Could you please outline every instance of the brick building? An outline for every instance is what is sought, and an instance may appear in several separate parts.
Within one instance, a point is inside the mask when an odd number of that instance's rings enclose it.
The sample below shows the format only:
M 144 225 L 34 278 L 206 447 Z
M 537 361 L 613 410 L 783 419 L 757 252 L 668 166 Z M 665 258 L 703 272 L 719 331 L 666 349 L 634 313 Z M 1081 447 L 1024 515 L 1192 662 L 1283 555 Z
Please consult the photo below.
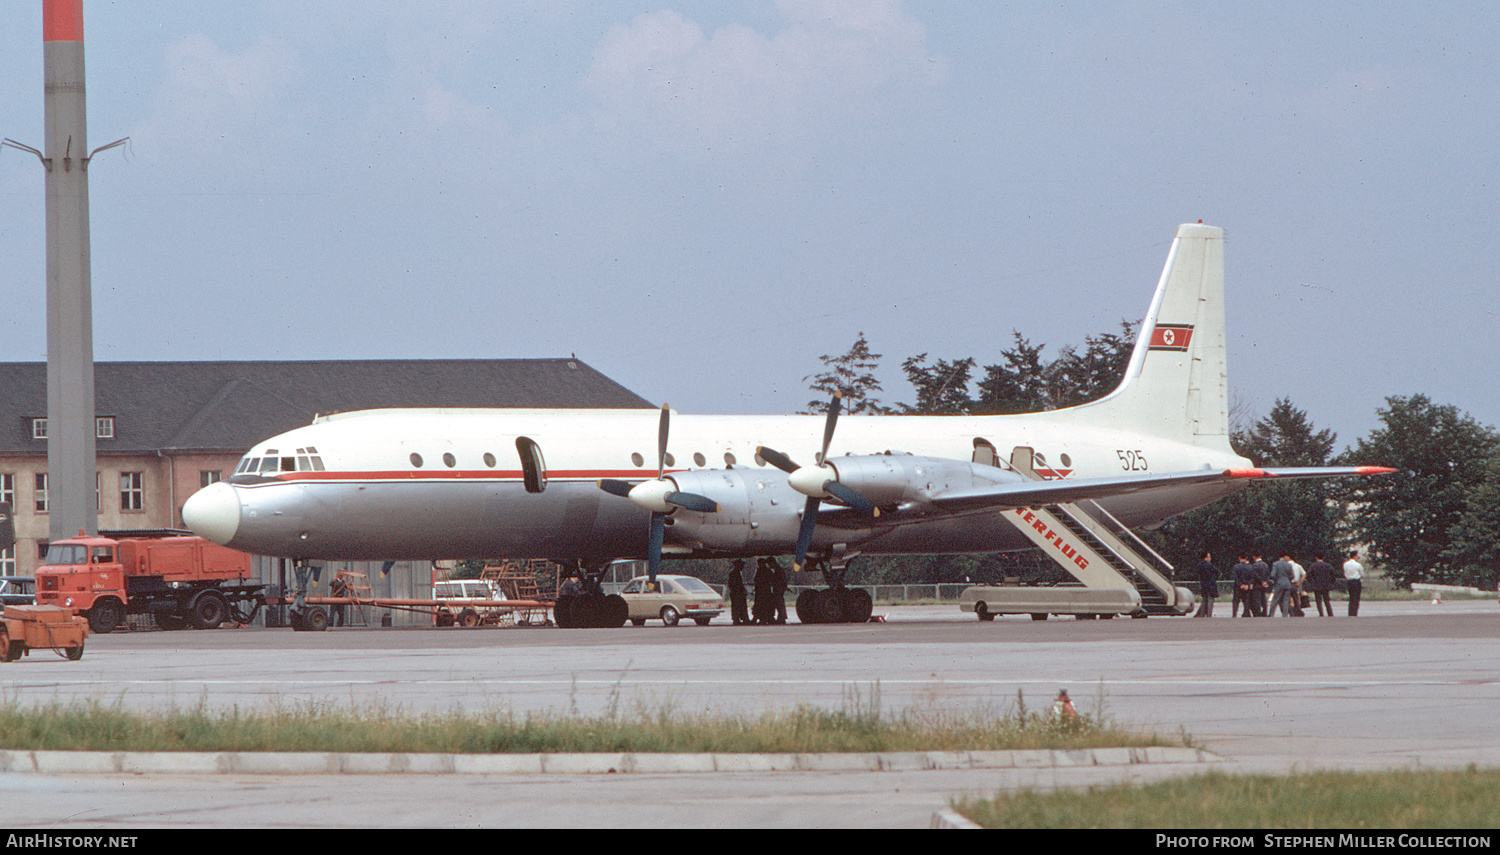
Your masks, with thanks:
M 576 359 L 503 359 L 495 360 L 391 360 L 255 362 L 137 362 L 95 364 L 98 508 L 100 529 L 181 528 L 181 506 L 192 493 L 232 472 L 241 456 L 256 442 L 310 422 L 316 415 L 372 408 L 409 407 L 649 408 L 653 405 Z M 17 543 L 0 555 L 0 575 L 31 575 L 45 551 L 49 530 L 47 514 L 46 363 L 0 363 L 0 501 L 8 501 L 14 510 Z

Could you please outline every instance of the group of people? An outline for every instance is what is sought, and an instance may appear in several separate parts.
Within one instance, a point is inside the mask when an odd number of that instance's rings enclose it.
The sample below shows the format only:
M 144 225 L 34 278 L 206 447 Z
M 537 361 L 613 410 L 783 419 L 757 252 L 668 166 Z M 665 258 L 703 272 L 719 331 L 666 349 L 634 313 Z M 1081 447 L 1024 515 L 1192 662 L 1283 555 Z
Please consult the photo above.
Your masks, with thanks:
M 1308 593 L 1316 604 L 1319 616 L 1333 616 L 1333 609 L 1329 595 L 1337 583 L 1339 572 L 1326 560 L 1323 553 L 1318 553 L 1310 567 L 1305 568 L 1284 552 L 1274 564 L 1268 564 L 1258 551 L 1240 554 L 1231 574 L 1232 594 L 1232 617 L 1271 617 L 1279 610 L 1283 616 L 1300 616 L 1304 614 L 1303 593 Z M 1194 617 L 1212 617 L 1214 601 L 1218 595 L 1218 572 L 1212 561 L 1211 551 L 1205 550 L 1197 567 L 1201 593 L 1201 605 Z M 1351 550 L 1342 568 L 1342 576 L 1348 597 L 1348 616 L 1358 616 L 1365 568 L 1358 562 L 1358 550 Z
M 787 623 L 785 599 L 788 588 L 786 572 L 774 558 L 760 558 L 754 578 L 754 610 L 747 610 L 747 591 L 743 577 L 745 566 L 744 560 L 735 560 L 728 581 L 733 625 L 778 625 Z

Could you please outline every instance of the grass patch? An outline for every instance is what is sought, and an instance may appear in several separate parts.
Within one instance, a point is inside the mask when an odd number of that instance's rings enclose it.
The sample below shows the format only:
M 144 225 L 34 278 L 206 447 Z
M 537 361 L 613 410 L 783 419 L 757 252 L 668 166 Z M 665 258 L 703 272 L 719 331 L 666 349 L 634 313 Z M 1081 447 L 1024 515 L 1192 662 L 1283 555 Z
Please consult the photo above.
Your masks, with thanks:
M 964 798 L 951 801 L 953 809 L 988 828 L 1197 828 L 1201 829 L 1436 828 L 1494 828 L 1494 805 L 1500 797 L 1500 770 L 1471 767 L 1453 771 L 1319 772 L 1284 776 L 1231 776 L 1213 773 L 1139 786 L 1124 784 L 1091 787 L 1084 791 L 1022 791 L 998 794 L 993 798 Z
M 684 714 L 669 704 L 590 716 L 503 712 L 412 715 L 384 709 L 336 710 L 324 706 L 263 711 L 193 709 L 151 713 L 128 712 L 118 703 L 91 702 L 24 708 L 13 702 L 0 705 L 0 748 L 18 750 L 460 753 L 468 754 L 602 752 L 688 753 L 776 753 L 1068 749 L 1122 746 L 1182 745 L 1183 741 L 1133 733 L 1108 721 L 1101 709 L 1066 720 L 1028 710 L 1020 693 L 1010 709 L 1000 714 L 880 710 L 878 685 L 869 699 L 850 691 L 841 710 L 805 707 L 756 715 Z

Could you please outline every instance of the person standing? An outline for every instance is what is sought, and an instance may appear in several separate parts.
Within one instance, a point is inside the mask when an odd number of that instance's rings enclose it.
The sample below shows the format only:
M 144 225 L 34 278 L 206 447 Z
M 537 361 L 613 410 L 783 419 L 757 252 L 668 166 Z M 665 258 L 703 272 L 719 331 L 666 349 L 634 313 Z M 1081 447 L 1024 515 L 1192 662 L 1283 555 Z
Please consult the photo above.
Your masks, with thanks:
M 772 574 L 766 558 L 759 558 L 757 566 L 757 570 L 754 577 L 754 603 L 752 609 L 752 623 L 758 625 L 770 625 L 774 620 L 774 615 L 772 599 Z
M 1290 559 L 1293 574 L 1290 603 L 1290 615 L 1297 617 L 1305 617 L 1305 596 L 1303 592 L 1307 573 L 1304 567 L 1294 559 Z
M 1273 587 L 1274 595 L 1265 616 L 1272 617 L 1279 606 L 1283 617 L 1291 617 L 1289 604 L 1294 576 L 1293 570 L 1289 555 L 1283 553 L 1271 569 L 1271 579 Z
M 728 589 L 730 596 L 732 622 L 734 626 L 746 625 L 750 623 L 747 607 L 747 593 L 742 574 L 745 566 L 744 559 L 735 559 L 728 580 Z
M 1251 603 L 1254 607 L 1255 616 L 1262 617 L 1267 616 L 1267 606 L 1268 598 L 1271 588 L 1271 576 L 1270 567 L 1259 552 L 1252 552 L 1253 560 L 1251 564 L 1254 581 L 1251 594 Z
M 1249 563 L 1246 555 L 1240 554 L 1237 562 L 1232 569 L 1233 588 L 1232 601 L 1232 617 L 1242 616 L 1247 617 L 1252 616 L 1251 595 L 1254 581 L 1253 576 L 1253 569 Z M 1243 616 L 1241 611 L 1243 606 Z
M 1333 616 L 1329 592 L 1333 589 L 1336 581 L 1335 568 L 1326 561 L 1324 554 L 1320 552 L 1315 554 L 1315 562 L 1309 567 L 1307 586 L 1312 595 L 1315 602 L 1320 616 Z
M 1343 568 L 1346 590 L 1348 594 L 1348 617 L 1357 616 L 1362 592 L 1362 582 L 1364 574 L 1364 569 L 1358 560 L 1358 550 L 1350 550 L 1349 559 L 1344 563 Z
M 767 559 L 771 569 L 772 601 L 771 615 L 772 623 L 779 625 L 787 624 L 786 594 L 788 589 L 788 583 L 785 570 L 774 558 Z
M 1214 601 L 1218 594 L 1217 585 L 1217 571 L 1213 563 L 1210 550 L 1204 550 L 1197 566 L 1201 603 L 1194 617 L 1213 617 Z

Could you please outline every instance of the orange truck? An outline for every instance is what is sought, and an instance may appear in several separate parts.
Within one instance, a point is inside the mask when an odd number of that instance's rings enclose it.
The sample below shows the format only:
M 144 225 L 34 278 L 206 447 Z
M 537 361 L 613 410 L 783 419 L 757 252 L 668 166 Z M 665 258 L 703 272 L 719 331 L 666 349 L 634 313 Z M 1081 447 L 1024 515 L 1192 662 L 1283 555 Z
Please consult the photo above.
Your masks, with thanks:
M 99 536 L 80 535 L 50 543 L 44 564 L 36 570 L 36 605 L 61 606 L 87 618 L 91 632 L 102 634 L 116 629 L 127 614 L 150 614 L 161 629 L 214 629 L 227 620 L 246 624 L 263 603 L 264 585 L 250 581 L 251 556 L 181 532 L 138 532 L 104 532 Z

